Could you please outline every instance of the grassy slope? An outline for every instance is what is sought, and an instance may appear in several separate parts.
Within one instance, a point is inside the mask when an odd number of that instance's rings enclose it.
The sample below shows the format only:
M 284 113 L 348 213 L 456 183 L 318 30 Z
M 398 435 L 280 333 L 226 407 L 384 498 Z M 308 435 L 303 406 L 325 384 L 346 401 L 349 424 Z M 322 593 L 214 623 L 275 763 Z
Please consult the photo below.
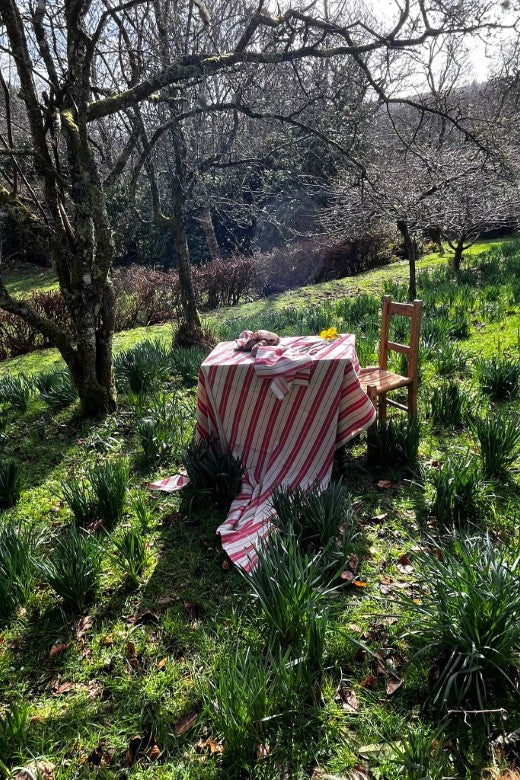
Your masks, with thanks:
M 212 734 L 208 713 L 202 713 L 194 727 L 183 732 L 177 724 L 184 714 L 201 711 L 202 693 L 214 681 L 222 658 L 234 652 L 237 644 L 254 650 L 263 647 L 263 625 L 237 573 L 224 567 L 224 560 L 213 533 L 223 513 L 184 506 L 178 496 L 147 497 L 152 519 L 148 537 L 151 557 L 139 590 L 129 589 L 106 541 L 101 594 L 89 611 L 89 623 L 83 632 L 73 616 L 64 615 L 49 589 L 37 587 L 28 606 L 0 636 L 0 702 L 8 703 L 25 696 L 30 706 L 31 725 L 26 748 L 22 748 L 14 763 L 26 761 L 31 754 L 45 756 L 59 766 L 59 778 L 119 778 L 129 740 L 136 734 L 153 735 L 164 754 L 153 764 L 143 753 L 128 773 L 131 778 L 265 778 L 310 778 L 317 766 L 342 777 L 360 761 L 360 748 L 401 738 L 406 721 L 430 723 L 428 712 L 418 716 L 427 686 L 427 662 L 409 668 L 404 685 L 394 695 L 386 695 L 384 678 L 378 674 L 374 688 L 362 684 L 375 669 L 370 656 L 357 652 L 349 637 L 360 638 L 374 650 L 410 652 L 400 638 L 404 623 L 387 619 L 396 612 L 395 594 L 410 588 L 415 574 L 402 569 L 401 556 L 411 554 L 420 539 L 416 511 L 422 492 L 390 465 L 375 470 L 367 469 L 364 441 L 351 448 L 346 476 L 361 527 L 356 549 L 360 557 L 359 577 L 368 586 L 345 591 L 332 602 L 332 626 L 327 637 L 327 670 L 321 706 L 306 709 L 294 728 L 279 734 L 268 761 L 251 762 L 245 773 L 234 776 L 217 755 L 195 745 Z M 130 458 L 132 466 L 131 498 L 139 495 L 145 480 L 174 470 L 176 462 L 143 468 L 138 465 L 134 418 L 127 403 L 116 414 L 96 423 L 82 423 L 71 408 L 54 415 L 36 400 L 24 416 L 10 416 L 2 446 L 5 452 L 23 462 L 27 484 L 17 507 L 8 513 L 18 519 L 35 521 L 46 534 L 57 533 L 71 518 L 61 496 L 60 483 L 81 475 L 89 463 L 122 455 Z M 358 277 L 289 293 L 268 302 L 254 302 L 240 308 L 240 314 L 260 323 L 262 306 L 308 305 L 317 296 L 333 297 L 368 289 L 379 296 L 383 279 L 406 275 L 402 264 Z M 452 734 L 461 777 L 480 778 L 488 760 L 478 718 L 467 727 L 460 723 Z M 520 314 L 517 310 L 499 322 L 475 321 L 464 349 L 476 355 L 494 350 L 492 340 L 499 335 L 503 344 L 516 345 Z M 514 483 L 497 489 L 487 523 L 507 539 L 518 511 L 519 483 L 517 464 Z M 467 433 L 444 435 L 426 423 L 421 441 L 421 459 L 425 463 L 443 458 L 447 450 L 461 453 L 474 444 Z M 335 694 L 340 683 L 359 697 L 359 711 L 349 712 Z M 169 325 L 121 334 L 129 345 L 152 333 L 169 335 Z M 8 363 L 29 373 L 42 367 L 40 353 Z M 499 703 L 508 708 L 507 732 L 520 726 L 520 709 L 506 698 Z M 425 368 L 421 405 L 424 412 L 434 376 L 431 366 Z M 194 401 L 194 391 L 173 378 L 165 387 Z M 159 618 L 134 623 L 131 616 L 152 609 Z M 405 777 L 399 766 L 376 776 L 392 780 Z M 48 652 L 54 644 L 71 642 L 70 647 L 51 659 Z M 376 773 L 381 759 L 375 750 L 369 764 Z M 137 523 L 129 501 L 125 524 Z M 134 644 L 136 663 L 129 663 L 129 642 Z M 434 257 L 421 262 L 429 267 L 444 262 Z M 97 748 L 102 764 L 99 770 L 92 767 Z M 392 488 L 378 488 L 379 479 L 390 479 Z M 395 592 L 381 591 L 381 583 L 395 584 Z M 59 693 L 61 683 L 71 683 L 69 692 Z M 519 411 L 519 402 L 508 405 Z
M 385 267 L 343 279 L 305 287 L 238 306 L 231 309 L 222 309 L 207 316 L 207 320 L 210 325 L 228 317 L 250 317 L 252 327 L 261 327 L 262 313 L 282 311 L 289 306 L 303 309 L 309 306 L 318 305 L 326 301 L 363 293 L 379 294 L 384 280 L 406 283 L 407 277 L 407 264 L 405 260 Z M 47 349 L 0 362 L 0 374 L 25 372 L 31 374 L 64 364 L 56 349 Z M 38 290 L 56 289 L 51 272 L 47 271 L 35 274 L 27 269 L 22 271 L 20 278 L 8 278 L 7 286 L 10 292 L 24 294 Z M 171 326 L 166 324 L 142 327 L 116 334 L 114 339 L 115 351 L 129 348 L 145 338 L 154 338 L 169 339 L 171 334 Z M 447 262 L 450 255 L 448 251 L 444 257 L 434 254 L 423 257 L 418 264 L 419 269 L 433 268 L 441 266 Z M 466 252 L 467 260 L 485 251 L 498 242 L 482 242 L 477 243 Z M 483 341 L 488 342 L 486 332 L 483 332 Z

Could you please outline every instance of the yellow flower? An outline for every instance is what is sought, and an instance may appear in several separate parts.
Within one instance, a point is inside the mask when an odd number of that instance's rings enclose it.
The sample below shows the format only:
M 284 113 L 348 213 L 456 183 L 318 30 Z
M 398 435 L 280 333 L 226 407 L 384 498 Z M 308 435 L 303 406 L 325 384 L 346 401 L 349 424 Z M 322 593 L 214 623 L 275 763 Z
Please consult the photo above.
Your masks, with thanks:
M 337 331 L 335 327 L 330 327 L 330 328 L 322 330 L 320 333 L 320 337 L 325 340 L 327 340 L 327 341 L 336 339 L 338 335 Z

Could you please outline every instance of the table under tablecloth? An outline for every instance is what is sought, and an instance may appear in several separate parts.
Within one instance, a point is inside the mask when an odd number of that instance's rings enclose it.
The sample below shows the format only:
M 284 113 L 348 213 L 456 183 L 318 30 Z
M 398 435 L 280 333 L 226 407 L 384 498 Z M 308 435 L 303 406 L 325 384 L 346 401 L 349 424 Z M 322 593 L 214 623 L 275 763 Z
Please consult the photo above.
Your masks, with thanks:
M 282 338 L 278 359 L 269 359 L 267 352 L 257 354 L 258 367 L 255 372 L 255 358 L 248 352 L 237 351 L 235 342 L 221 342 L 202 363 L 199 376 L 196 433 L 198 437 L 211 440 L 222 450 L 240 458 L 245 470 L 240 492 L 232 503 L 226 519 L 218 528 L 224 550 L 235 564 L 248 571 L 256 565 L 256 550 L 268 533 L 273 512 L 270 500 L 273 490 L 280 485 L 305 488 L 318 484 L 325 487 L 330 480 L 334 452 L 375 421 L 374 407 L 360 386 L 354 335 L 345 334 L 328 343 L 313 337 Z M 310 356 L 311 360 L 301 362 L 291 370 L 290 354 Z M 174 489 L 170 478 L 150 485 L 159 489 Z M 285 386 L 278 384 L 286 377 Z

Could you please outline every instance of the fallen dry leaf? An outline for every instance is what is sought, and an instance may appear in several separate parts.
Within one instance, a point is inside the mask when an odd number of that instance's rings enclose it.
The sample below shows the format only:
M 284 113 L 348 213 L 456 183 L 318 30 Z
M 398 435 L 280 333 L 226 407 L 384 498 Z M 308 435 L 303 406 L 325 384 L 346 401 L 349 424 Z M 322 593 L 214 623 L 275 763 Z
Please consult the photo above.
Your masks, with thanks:
M 228 559 L 224 559 L 222 562 L 221 566 L 223 570 L 230 570 L 231 567 Z
M 391 487 L 393 483 L 389 480 L 383 479 L 377 482 L 377 487 L 383 489 L 387 489 Z
M 126 645 L 126 656 L 128 659 L 133 658 L 136 656 L 136 647 L 134 643 L 130 641 L 128 641 Z
M 372 522 L 380 522 L 387 518 L 387 513 L 380 513 L 382 514 L 375 515 L 370 518 L 371 523 Z
M 82 617 L 75 623 L 74 628 L 75 634 L 77 639 L 81 639 L 92 627 L 93 623 L 93 619 L 90 615 L 86 615 Z
M 271 751 L 271 747 L 267 744 L 258 744 L 256 747 L 256 756 L 258 760 L 263 760 L 267 758 Z
M 182 735 L 194 726 L 198 719 L 200 713 L 194 712 L 188 712 L 175 723 L 174 730 L 177 735 Z
M 156 669 L 159 670 L 163 669 L 167 662 L 167 657 L 163 657 L 158 663 L 157 662 Z
M 100 697 L 103 691 L 103 685 L 97 681 L 93 680 L 88 685 L 88 696 L 92 699 L 96 699 Z
M 378 678 L 372 674 L 368 674 L 360 683 L 361 687 L 373 689 L 373 688 L 377 687 L 378 682 Z
M 400 678 L 391 678 L 387 680 L 386 687 L 386 692 L 389 696 L 396 692 L 400 688 L 404 681 Z
M 19 769 L 14 777 L 14 780 L 35 780 L 36 777 L 39 780 L 53 780 L 54 776 L 55 765 L 46 761 L 33 761 L 25 767 Z
M 157 604 L 161 606 L 168 606 L 174 603 L 178 600 L 178 596 L 163 596 L 157 599 Z
M 359 587 L 366 587 L 367 585 L 367 583 L 362 581 L 356 580 L 354 580 L 353 583 L 354 586 Z
M 183 603 L 184 608 L 188 616 L 194 620 L 198 620 L 202 618 L 204 614 L 203 608 L 199 605 L 188 600 L 185 600 Z
M 52 646 L 49 652 L 49 659 L 52 659 L 68 650 L 71 646 L 71 642 L 66 643 L 60 643 Z
M 134 735 L 130 740 L 129 745 L 124 755 L 122 763 L 123 767 L 128 767 L 132 766 L 136 759 L 137 755 L 142 743 L 142 739 L 141 735 Z
M 62 695 L 68 693 L 73 690 L 78 686 L 73 682 L 64 682 L 58 685 L 58 681 L 53 681 L 51 684 L 51 691 L 53 695 Z
M 147 752 L 147 757 L 152 761 L 156 760 L 160 757 L 161 753 L 161 751 L 158 745 L 154 743 Z
M 210 753 L 223 753 L 223 745 L 210 738 L 206 739 L 200 738 L 195 745 L 195 749 L 200 751 L 202 750 L 209 749 Z
M 360 704 L 358 699 L 355 693 L 352 689 L 347 689 L 340 687 L 336 696 L 335 699 L 342 702 L 342 707 L 345 711 L 353 713 L 358 712 Z
M 153 610 L 147 609 L 134 614 L 130 616 L 126 619 L 126 625 L 143 625 L 147 624 L 148 625 L 152 624 L 157 625 L 159 624 L 160 620 L 159 616 Z
M 342 580 L 351 582 L 355 578 L 355 574 L 351 571 L 345 570 L 339 575 Z

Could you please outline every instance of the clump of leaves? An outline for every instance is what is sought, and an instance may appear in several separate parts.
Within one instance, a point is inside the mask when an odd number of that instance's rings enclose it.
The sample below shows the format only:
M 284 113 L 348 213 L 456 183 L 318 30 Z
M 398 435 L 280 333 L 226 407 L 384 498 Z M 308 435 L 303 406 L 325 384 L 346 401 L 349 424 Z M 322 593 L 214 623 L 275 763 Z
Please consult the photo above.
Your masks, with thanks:
M 397 740 L 385 740 L 390 749 L 388 759 L 381 768 L 384 772 L 388 762 L 388 768 L 394 772 L 398 770 L 401 776 L 407 780 L 444 780 L 452 775 L 452 768 L 449 760 L 446 741 L 442 732 L 438 729 L 434 732 L 421 724 L 408 724 L 403 730 L 402 736 Z
M 38 538 L 32 529 L 16 524 L 11 520 L 7 521 L 3 520 L 0 529 L 0 620 L 4 621 L 9 619 L 18 606 L 25 604 L 31 593 L 35 574 L 35 561 L 34 557 L 38 542 Z
M 489 396 L 493 401 L 503 401 L 512 399 L 517 395 L 520 381 L 520 362 L 516 360 L 511 360 L 498 356 L 494 356 L 488 360 L 479 360 L 476 365 L 477 376 L 482 392 Z
M 123 458 L 98 464 L 90 471 L 89 478 L 96 501 L 97 516 L 103 520 L 104 526 L 110 529 L 121 519 L 125 508 L 127 490 L 129 478 L 129 465 Z
M 440 555 L 419 554 L 420 582 L 424 591 L 420 599 L 410 600 L 408 614 L 412 626 L 409 632 L 420 646 L 412 661 L 425 651 L 434 655 L 437 661 L 435 680 L 431 694 L 434 702 L 446 702 L 452 706 L 461 707 L 469 704 L 482 709 L 486 708 L 491 692 L 497 693 L 503 685 L 514 687 L 516 676 L 513 670 L 518 670 L 520 663 L 520 558 L 511 558 L 487 536 L 468 539 L 454 539 L 451 549 L 442 550 Z
M 129 390 L 135 393 L 142 393 L 149 390 L 168 374 L 168 351 L 164 344 L 159 341 L 146 340 L 127 350 L 117 354 L 114 360 L 114 367 L 118 386 L 127 391 Z
M 462 424 L 468 409 L 468 400 L 466 394 L 462 391 L 459 383 L 451 381 L 449 382 L 444 382 L 432 392 L 430 400 L 430 410 L 431 418 L 434 424 L 443 426 L 460 427 Z
M 374 465 L 386 465 L 391 464 L 398 468 L 405 468 L 412 472 L 416 471 L 418 463 L 418 451 L 421 431 L 418 417 L 407 418 L 403 417 L 386 420 L 379 420 L 370 427 L 367 432 L 367 445 L 369 462 Z
M 106 528 L 112 528 L 121 518 L 124 512 L 129 475 L 128 463 L 122 459 L 96 464 L 87 474 L 85 480 L 71 479 L 61 485 L 64 498 L 74 515 L 77 525 L 86 526 L 96 519 L 101 519 Z
M 282 486 L 273 491 L 271 502 L 277 516 L 273 521 L 282 535 L 294 534 L 304 551 L 320 548 L 324 550 L 324 560 L 332 557 L 331 564 L 337 552 L 344 558 L 351 547 L 355 533 L 355 520 L 350 495 L 343 483 L 331 481 L 324 489 L 319 484 L 306 489 Z
M 114 559 L 126 575 L 131 584 L 135 587 L 139 586 L 140 579 L 146 565 L 148 558 L 146 543 L 140 530 L 133 528 L 126 528 L 118 535 L 111 536 L 115 549 Z
M 223 743 L 224 755 L 228 761 L 235 761 L 252 759 L 256 745 L 264 744 L 268 718 L 273 715 L 272 702 L 272 688 L 267 667 L 261 660 L 252 655 L 248 648 L 244 653 L 237 649 L 234 655 L 223 661 L 216 680 L 206 692 L 206 704 L 215 733 Z
M 244 471 L 240 458 L 236 457 L 229 453 L 220 453 L 212 442 L 203 439 L 190 445 L 183 453 L 182 461 L 190 481 L 193 494 L 197 496 L 208 496 L 220 503 L 226 504 L 232 501 L 239 492 Z
M 198 376 L 201 364 L 207 354 L 205 350 L 199 347 L 193 347 L 189 348 L 175 348 L 171 350 L 170 357 L 173 372 L 180 375 L 184 382 L 188 384 L 196 384 L 198 380 Z
M 470 455 L 465 458 L 448 456 L 440 468 L 431 471 L 430 478 L 434 488 L 434 496 L 431 507 L 431 511 L 441 528 L 449 528 L 454 525 L 459 525 L 471 521 L 475 521 L 480 515 L 487 493 L 487 488 L 483 481 L 477 459 Z
M 14 506 L 17 502 L 20 496 L 23 484 L 23 480 L 21 470 L 18 461 L 12 458 L 0 460 L 0 509 L 6 509 Z
M 164 462 L 174 457 L 178 457 L 183 448 L 187 445 L 192 435 L 193 427 L 193 410 L 189 404 L 177 396 L 170 397 L 163 393 L 158 393 L 144 405 L 136 424 L 136 428 L 142 449 L 142 464 L 149 464 L 159 459 Z
M 77 391 L 74 385 L 71 374 L 68 369 L 56 369 L 52 371 L 38 374 L 33 379 L 35 385 L 40 392 L 40 397 L 51 409 L 58 410 L 70 405 L 77 399 Z
M 27 410 L 32 388 L 31 383 L 24 374 L 14 375 L 10 375 L 0 378 L 0 402 L 5 404 L 13 409 L 23 413 Z
M 44 579 L 62 599 L 66 609 L 81 612 L 95 597 L 99 585 L 101 554 L 101 550 L 96 540 L 91 536 L 82 531 L 71 528 L 57 538 L 49 555 L 40 565 Z
M 0 768 L 3 761 L 9 761 L 15 757 L 16 753 L 22 749 L 25 744 L 29 723 L 29 706 L 26 700 L 19 702 L 13 702 L 7 710 L 0 717 Z
M 457 343 L 448 341 L 440 347 L 436 353 L 435 360 L 435 367 L 436 373 L 440 376 L 448 377 L 465 370 L 467 362 L 467 355 L 460 347 Z
M 268 626 L 271 637 L 284 647 L 291 646 L 303 651 L 312 631 L 311 625 L 320 621 L 320 616 L 324 610 L 324 598 L 332 589 L 329 584 L 324 584 L 321 552 L 311 556 L 303 552 L 295 533 L 290 531 L 286 533 L 272 533 L 267 541 L 258 551 L 258 563 L 249 575 L 244 574 L 253 598 L 259 605 Z
M 479 439 L 483 469 L 483 473 L 486 478 L 492 478 L 506 475 L 509 468 L 515 459 L 520 449 L 520 426 L 517 414 L 500 411 L 494 412 L 487 412 L 484 416 L 475 418 L 472 425 L 475 435 Z

